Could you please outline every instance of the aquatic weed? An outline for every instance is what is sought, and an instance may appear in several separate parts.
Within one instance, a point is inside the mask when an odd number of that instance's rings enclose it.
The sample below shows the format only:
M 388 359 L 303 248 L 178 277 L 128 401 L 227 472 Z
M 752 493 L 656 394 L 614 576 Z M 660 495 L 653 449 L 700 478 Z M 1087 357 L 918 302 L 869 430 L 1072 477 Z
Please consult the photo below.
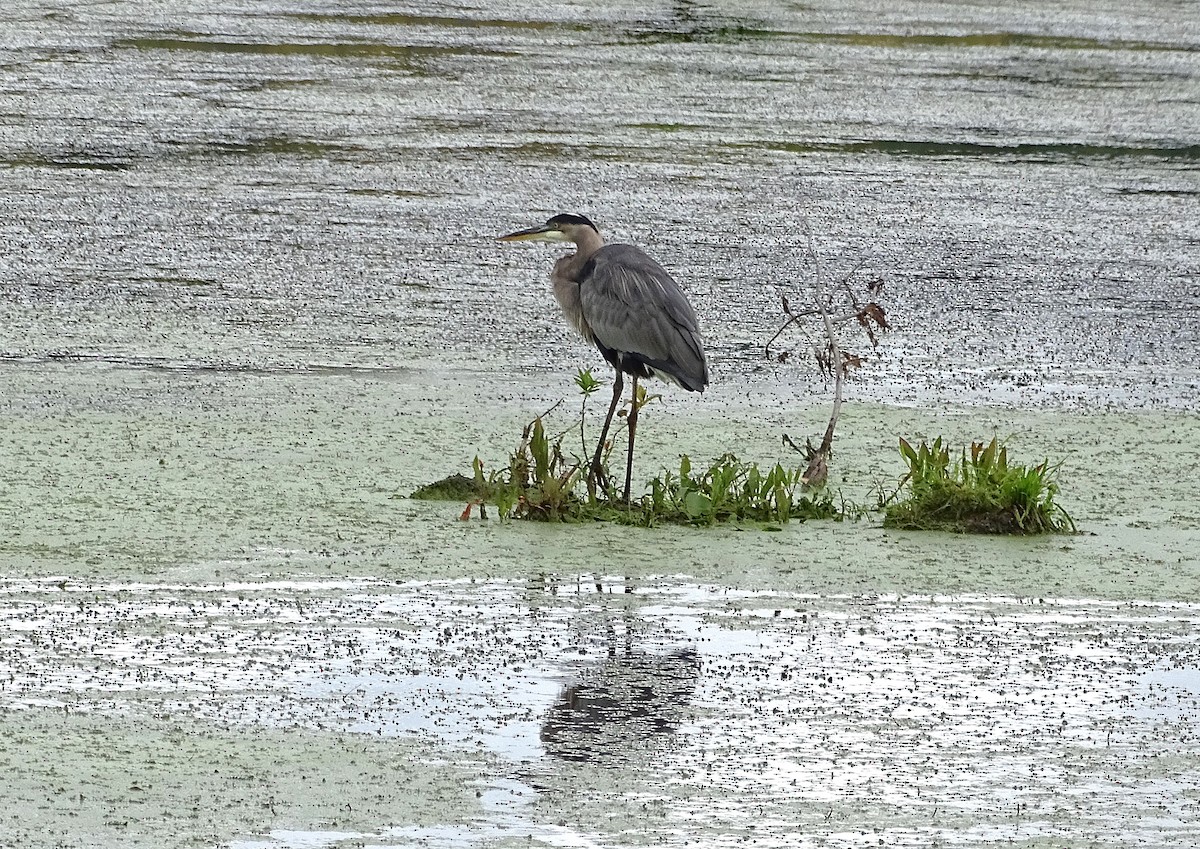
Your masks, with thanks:
M 1050 465 L 1048 460 L 1033 466 L 1009 464 L 1006 447 L 994 437 L 989 443 L 972 442 L 969 451 L 963 448 L 960 459 L 952 461 L 950 451 L 939 436 L 932 444 L 924 441 L 914 448 L 906 439 L 900 438 L 899 452 L 909 468 L 892 499 L 907 485 L 908 496 L 895 504 L 884 501 L 884 527 L 917 530 L 941 530 L 966 533 L 1007 534 L 1075 533 L 1075 522 L 1063 507 L 1054 500 L 1059 490 L 1055 478 L 1061 464 Z
M 803 470 L 778 464 L 764 470 L 729 453 L 694 471 L 690 457 L 682 457 L 677 471 L 666 470 L 651 481 L 649 492 L 626 503 L 613 490 L 607 465 L 612 443 L 602 447 L 602 475 L 591 476 L 588 446 L 583 432 L 587 399 L 601 385 L 588 370 L 581 370 L 575 379 L 582 396 L 579 421 L 553 437 L 547 431 L 545 421 L 561 401 L 525 426 L 518 446 L 509 456 L 507 467 L 487 473 L 478 457 L 474 461 L 472 478 L 456 475 L 414 491 L 412 498 L 465 500 L 464 521 L 478 505 L 481 518 L 486 518 L 485 504 L 494 504 L 501 520 L 515 519 L 578 522 L 596 520 L 648 526 L 665 523 L 702 526 L 731 521 L 761 522 L 775 527 L 788 521 L 815 518 L 841 518 L 845 512 L 834 505 L 833 495 L 823 490 L 810 492 Z M 580 437 L 581 456 L 570 455 L 563 443 L 578 430 Z M 640 389 L 636 403 L 643 405 L 657 398 Z
M 682 456 L 677 474 L 668 471 L 652 480 L 650 493 L 641 500 L 642 517 L 649 524 L 659 521 L 698 525 L 708 525 L 732 520 L 777 523 L 814 518 L 839 518 L 841 514 L 834 506 L 831 493 L 824 490 L 808 495 L 800 494 L 806 483 L 802 469 L 785 467 L 778 463 L 764 472 L 757 464 L 743 462 L 730 452 L 715 460 L 704 470 L 694 474 L 688 455 Z

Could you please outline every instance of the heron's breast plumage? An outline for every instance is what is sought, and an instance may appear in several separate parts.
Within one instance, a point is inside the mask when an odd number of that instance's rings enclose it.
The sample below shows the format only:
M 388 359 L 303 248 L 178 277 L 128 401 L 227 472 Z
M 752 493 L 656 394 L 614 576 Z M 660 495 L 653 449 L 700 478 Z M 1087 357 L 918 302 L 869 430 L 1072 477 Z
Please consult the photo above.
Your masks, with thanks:
M 578 331 L 585 340 L 594 345 L 596 340 L 584 316 L 581 298 L 580 283 L 577 277 L 577 273 L 571 266 L 574 255 L 558 259 L 551 277 L 553 292 L 563 314 L 571 325 Z

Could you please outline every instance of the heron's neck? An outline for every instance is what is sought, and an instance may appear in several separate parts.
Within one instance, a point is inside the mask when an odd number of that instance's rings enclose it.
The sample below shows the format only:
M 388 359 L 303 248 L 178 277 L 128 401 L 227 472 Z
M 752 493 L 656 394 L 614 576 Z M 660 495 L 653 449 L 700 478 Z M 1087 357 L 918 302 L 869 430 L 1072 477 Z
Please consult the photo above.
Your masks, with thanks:
M 577 279 L 580 272 L 589 260 L 604 244 L 602 236 L 596 231 L 590 228 L 583 228 L 576 231 L 575 236 L 576 252 L 560 261 L 563 265 L 562 271 L 572 279 Z
M 583 314 L 580 289 L 582 272 L 588 261 L 604 244 L 602 237 L 595 231 L 589 228 L 575 232 L 576 252 L 559 258 L 556 262 L 551 276 L 554 294 L 565 316 L 584 338 L 590 342 L 595 342 L 592 332 Z

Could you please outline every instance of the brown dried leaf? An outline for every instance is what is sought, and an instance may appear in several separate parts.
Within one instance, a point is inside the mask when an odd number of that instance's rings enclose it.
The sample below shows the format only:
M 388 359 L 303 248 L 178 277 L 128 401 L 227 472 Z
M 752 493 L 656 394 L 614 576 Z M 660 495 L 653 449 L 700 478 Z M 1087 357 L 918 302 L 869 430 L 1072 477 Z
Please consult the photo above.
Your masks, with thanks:
M 890 329 L 886 318 L 886 314 L 883 308 L 876 303 L 872 302 L 864 308 L 879 327 L 884 330 Z
M 860 308 L 857 314 L 857 318 L 860 324 L 865 328 L 870 329 L 872 323 L 885 330 L 889 329 L 885 312 L 877 303 L 871 302 Z
M 830 345 L 824 349 L 814 348 L 814 358 L 819 372 L 832 378 L 833 374 L 832 349 Z

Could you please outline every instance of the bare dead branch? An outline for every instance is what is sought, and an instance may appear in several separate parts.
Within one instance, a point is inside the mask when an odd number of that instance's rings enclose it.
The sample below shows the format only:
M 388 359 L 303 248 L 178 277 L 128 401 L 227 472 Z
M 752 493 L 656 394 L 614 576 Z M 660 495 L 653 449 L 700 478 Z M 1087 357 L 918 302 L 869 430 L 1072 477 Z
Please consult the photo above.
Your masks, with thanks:
M 816 448 L 809 439 L 803 450 L 784 433 L 783 440 L 785 445 L 805 456 L 808 466 L 803 476 L 806 488 L 818 487 L 826 483 L 834 436 L 844 398 L 844 387 L 850 370 L 863 367 L 864 358 L 843 348 L 841 333 L 848 327 L 856 328 L 864 334 L 873 349 L 879 347 L 878 333 L 890 329 L 885 311 L 874 299 L 882 290 L 883 280 L 877 277 L 865 284 L 869 299 L 861 298 L 852 283 L 866 263 L 869 255 L 860 258 L 848 272 L 829 287 L 823 280 L 820 261 L 814 246 L 812 233 L 805 221 L 805 250 L 814 270 L 811 291 L 812 309 L 794 310 L 786 295 L 780 297 L 785 320 L 763 348 L 767 357 L 772 356 L 772 347 L 788 329 L 802 325 L 805 319 L 819 317 L 824 344 L 813 345 L 812 356 L 819 372 L 834 382 L 831 415 L 820 443 Z M 786 362 L 792 353 L 788 350 L 774 355 L 778 362 Z
M 764 350 L 765 355 L 769 358 L 771 357 L 771 345 L 790 327 L 799 322 L 801 317 L 789 314 L 789 318 L 766 343 Z M 784 312 L 788 313 L 786 299 L 784 299 Z

